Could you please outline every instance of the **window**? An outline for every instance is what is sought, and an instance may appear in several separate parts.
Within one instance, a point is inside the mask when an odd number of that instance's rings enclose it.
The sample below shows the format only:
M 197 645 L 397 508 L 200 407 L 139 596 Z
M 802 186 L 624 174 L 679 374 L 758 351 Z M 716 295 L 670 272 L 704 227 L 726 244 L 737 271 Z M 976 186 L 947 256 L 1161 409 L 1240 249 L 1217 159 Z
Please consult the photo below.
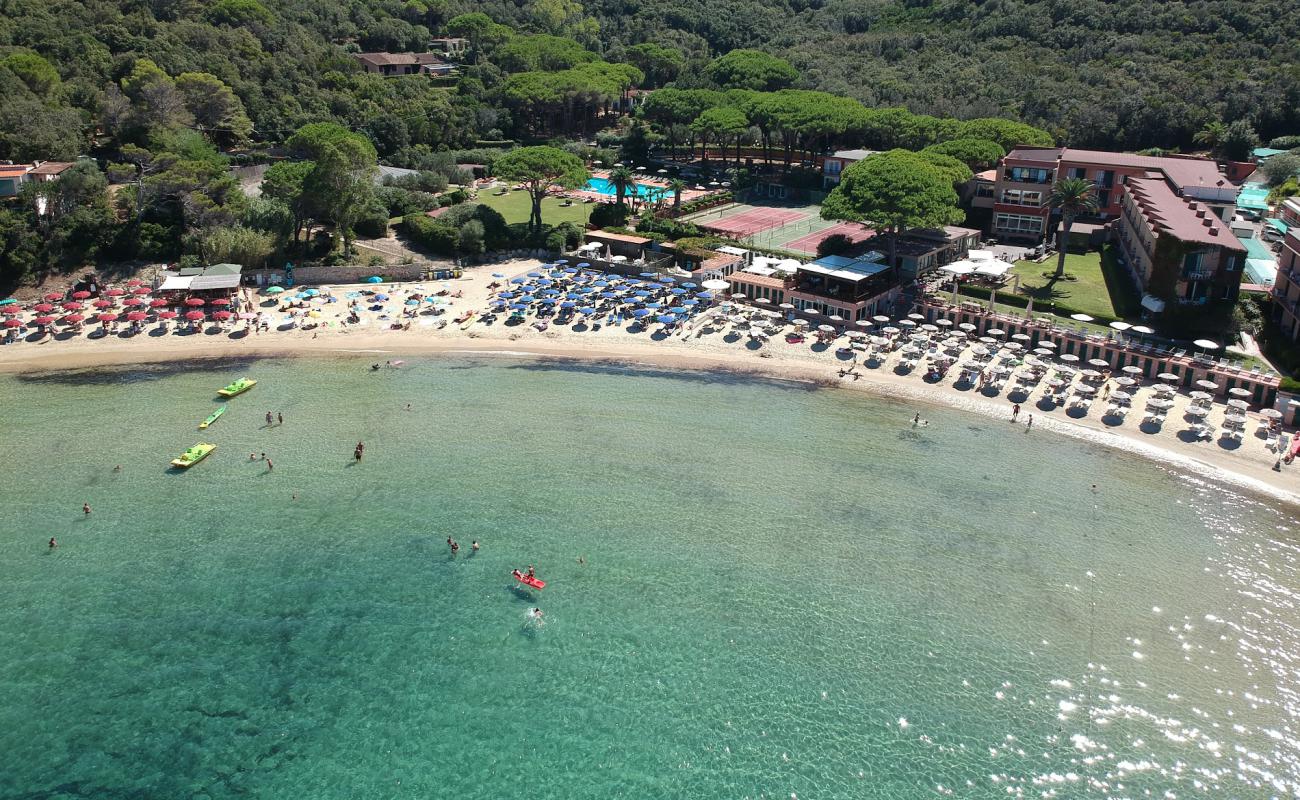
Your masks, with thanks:
M 1110 190 L 1103 190 L 1098 193 L 1098 210 L 1107 208 L 1110 204 Z
M 1000 213 L 995 215 L 995 227 L 1000 230 L 1027 234 L 1040 235 L 1042 231 L 1043 221 L 1039 216 L 1024 215 Z
M 994 188 L 992 185 L 985 183 L 979 183 L 976 187 L 975 197 L 995 197 Z
M 832 159 L 828 159 L 825 163 L 825 173 L 828 175 L 838 175 L 841 171 L 843 166 L 841 161 Z
M 1079 179 L 1086 179 L 1086 170 L 1081 167 L 1075 167 L 1069 169 L 1067 173 L 1068 177 Z
M 1038 168 L 1012 167 L 1005 172 L 1005 178 L 1013 182 L 1030 183 L 1047 183 L 1051 181 L 1051 171 L 1044 169 Z
M 1003 194 L 1001 202 L 1009 204 L 1021 205 L 1037 207 L 1041 206 L 1041 192 L 1037 191 L 1027 191 L 1008 189 L 1003 191 Z
M 1114 183 L 1114 176 L 1115 174 L 1113 170 L 1097 170 L 1096 175 L 1095 182 L 1099 187 L 1108 189 L 1112 187 Z

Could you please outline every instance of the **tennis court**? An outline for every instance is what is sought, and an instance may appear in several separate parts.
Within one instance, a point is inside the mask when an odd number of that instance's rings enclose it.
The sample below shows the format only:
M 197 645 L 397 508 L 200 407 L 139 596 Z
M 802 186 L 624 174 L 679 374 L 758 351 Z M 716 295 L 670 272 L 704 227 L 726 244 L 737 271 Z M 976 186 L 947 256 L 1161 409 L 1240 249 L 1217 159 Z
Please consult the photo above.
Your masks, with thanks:
M 739 240 L 748 247 L 781 250 L 815 256 L 819 242 L 832 235 L 844 234 L 856 243 L 873 237 L 873 232 L 858 223 L 840 223 L 821 219 L 819 205 L 796 206 L 792 205 L 763 206 L 738 203 L 698 213 L 684 218 L 706 230 Z

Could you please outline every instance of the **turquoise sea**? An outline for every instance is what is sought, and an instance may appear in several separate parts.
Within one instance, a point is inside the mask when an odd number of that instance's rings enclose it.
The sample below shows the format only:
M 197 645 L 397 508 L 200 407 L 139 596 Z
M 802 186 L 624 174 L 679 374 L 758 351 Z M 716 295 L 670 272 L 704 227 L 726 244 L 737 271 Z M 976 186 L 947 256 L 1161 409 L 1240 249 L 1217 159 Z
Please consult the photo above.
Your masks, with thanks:
M 773 381 L 510 358 L 419 359 L 376 373 L 360 358 L 211 363 L 0 379 L 0 440 L 5 444 L 0 539 L 0 798 L 568 798 L 1293 797 L 1299 792 L 1300 536 L 1293 513 L 1111 450 L 954 411 L 922 409 L 930 424 L 913 429 L 912 408 L 869 397 Z M 243 374 L 261 381 L 204 435 L 194 427 L 216 404 L 214 390 Z M 167 461 L 203 438 L 219 444 L 215 455 L 186 473 L 169 472 Z M 536 597 L 512 587 L 510 569 L 533 564 L 549 586 Z M 284 425 L 265 428 L 266 411 L 284 413 Z

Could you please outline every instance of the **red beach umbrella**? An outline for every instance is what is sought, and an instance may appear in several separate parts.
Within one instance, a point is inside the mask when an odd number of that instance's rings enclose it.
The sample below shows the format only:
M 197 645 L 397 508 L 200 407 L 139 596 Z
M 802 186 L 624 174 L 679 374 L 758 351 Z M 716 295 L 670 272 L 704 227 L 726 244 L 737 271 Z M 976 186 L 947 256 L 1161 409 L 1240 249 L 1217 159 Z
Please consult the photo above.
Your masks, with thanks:
M 177 312 L 173 311 L 162 311 L 156 315 L 161 319 L 172 319 L 178 317 Z
M 197 311 L 192 311 L 186 312 L 185 317 L 187 320 L 194 321 L 202 320 L 205 316 L 204 312 L 195 310 Z
M 104 299 L 100 299 L 95 301 L 92 305 L 97 308 L 108 308 L 113 305 L 112 301 Z
M 36 317 L 33 321 L 34 324 L 41 326 L 47 326 L 51 324 L 55 321 L 54 317 L 46 315 Z
M 126 285 L 132 287 L 141 285 L 144 282 L 139 279 L 133 278 L 126 281 Z
M 118 316 L 114 313 L 102 313 L 96 316 L 98 321 L 103 322 L 112 322 L 117 320 Z
M 157 298 L 150 301 L 149 303 L 150 307 L 159 308 L 165 307 L 169 305 L 169 301 L 165 299 L 161 298 Z
M 44 299 L 51 302 L 58 301 L 63 299 L 64 295 L 60 293 L 51 292 L 44 295 Z
M 136 288 L 132 289 L 132 293 L 138 295 L 146 295 L 151 294 L 153 290 L 148 287 L 142 286 L 137 286 Z
M 220 320 L 228 320 L 233 316 L 233 312 L 223 310 L 222 311 L 218 311 L 213 314 L 213 318 Z
M 82 300 L 91 297 L 91 293 L 89 291 L 81 290 L 73 293 L 72 295 L 73 299 Z
M 118 288 L 112 288 L 103 293 L 107 296 L 113 297 L 117 296 L 121 296 L 125 294 L 125 290 Z
M 81 323 L 84 319 L 83 315 L 75 314 L 70 314 L 62 318 L 61 322 L 66 325 L 71 325 Z
M 22 327 L 24 323 L 16 318 L 10 318 L 5 320 L 0 324 L 7 328 L 15 328 Z
M 128 321 L 137 322 L 145 320 L 148 316 L 147 312 L 139 311 L 133 311 L 126 314 L 126 318 Z
M 124 300 L 122 305 L 129 307 L 136 307 L 144 305 L 144 301 L 138 298 L 131 297 Z
M 14 303 L 15 304 L 9 304 L 0 308 L 0 314 L 11 316 L 17 315 L 21 313 L 22 309 L 18 304 Z
M 225 306 L 230 304 L 230 300 L 226 298 L 216 298 L 211 301 L 211 305 Z
M 73 301 L 69 301 L 62 304 L 62 309 L 71 311 L 80 310 L 83 308 L 83 304 L 79 302 Z
M 52 312 L 56 307 L 49 303 L 41 303 L 34 306 L 34 310 L 40 313 L 47 313 Z
M 187 306 L 198 307 L 205 305 L 205 302 L 202 298 L 192 297 L 188 298 L 184 301 Z

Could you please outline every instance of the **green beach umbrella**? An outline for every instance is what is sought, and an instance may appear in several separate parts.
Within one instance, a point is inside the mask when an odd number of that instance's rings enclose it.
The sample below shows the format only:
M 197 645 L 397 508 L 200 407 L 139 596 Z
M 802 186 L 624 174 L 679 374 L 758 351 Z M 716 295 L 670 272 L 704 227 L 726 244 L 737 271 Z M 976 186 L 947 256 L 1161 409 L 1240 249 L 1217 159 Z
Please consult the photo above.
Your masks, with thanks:
M 271 286 L 265 290 L 265 294 L 278 294 L 283 292 L 286 290 L 282 287 L 278 286 Z

